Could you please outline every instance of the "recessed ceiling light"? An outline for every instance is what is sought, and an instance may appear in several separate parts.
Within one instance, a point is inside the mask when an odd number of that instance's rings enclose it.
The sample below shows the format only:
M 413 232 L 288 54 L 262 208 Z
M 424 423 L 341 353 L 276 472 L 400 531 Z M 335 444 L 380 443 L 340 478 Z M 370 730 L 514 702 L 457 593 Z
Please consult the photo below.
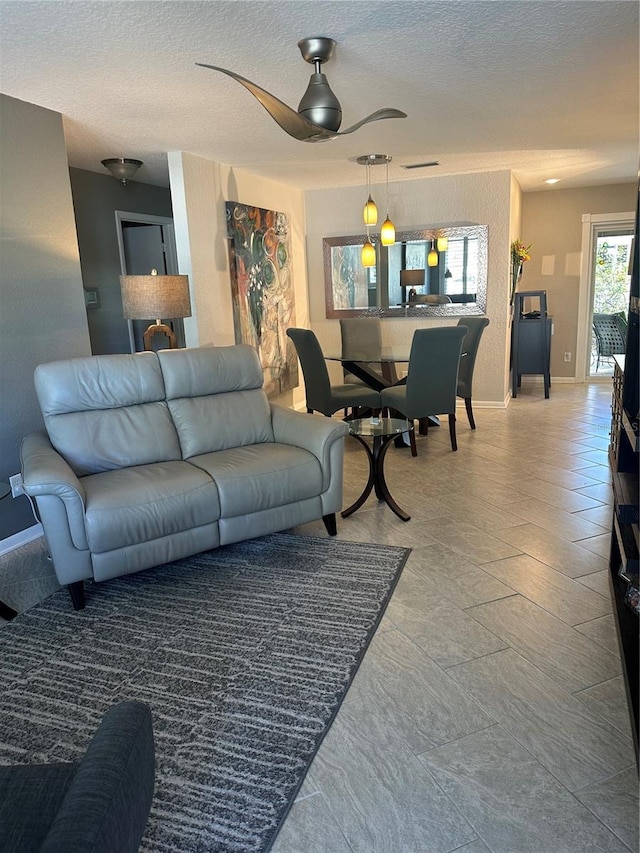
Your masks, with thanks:
M 550 178 L 552 179 L 547 179 L 546 178 L 545 183 L 549 184 L 553 184 L 558 183 L 560 179 L 554 178 Z

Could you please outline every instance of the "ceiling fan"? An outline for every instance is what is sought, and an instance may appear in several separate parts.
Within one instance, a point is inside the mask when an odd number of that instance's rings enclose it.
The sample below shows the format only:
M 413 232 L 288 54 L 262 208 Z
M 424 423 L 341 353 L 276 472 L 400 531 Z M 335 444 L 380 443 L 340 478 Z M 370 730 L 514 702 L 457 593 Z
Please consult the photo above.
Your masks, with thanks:
M 285 132 L 298 140 L 310 142 L 324 141 L 354 132 L 366 123 L 383 119 L 407 117 L 405 113 L 397 109 L 385 108 L 378 110 L 345 130 L 339 132 L 342 116 L 340 104 L 328 83 L 326 76 L 321 71 L 321 66 L 332 57 L 336 42 L 332 39 L 324 37 L 312 37 L 301 40 L 298 45 L 304 60 L 314 65 L 315 71 L 311 75 L 308 87 L 299 105 L 297 112 L 270 93 L 238 74 L 223 68 L 196 62 L 198 66 L 222 72 L 237 81 L 253 94 Z

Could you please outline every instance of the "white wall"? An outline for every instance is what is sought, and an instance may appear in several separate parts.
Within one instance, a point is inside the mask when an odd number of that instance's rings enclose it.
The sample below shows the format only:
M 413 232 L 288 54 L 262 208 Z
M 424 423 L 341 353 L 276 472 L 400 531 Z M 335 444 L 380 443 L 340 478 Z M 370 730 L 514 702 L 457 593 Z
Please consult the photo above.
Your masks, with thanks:
M 2 257 L 0 269 L 0 374 L 2 393 L 2 414 L 0 418 L 0 481 L 20 470 L 19 451 L 21 440 L 26 433 L 44 428 L 33 385 L 33 370 L 41 362 L 91 354 L 80 267 L 67 157 L 60 114 L 0 94 L 0 173 Z M 4 499 L 0 516 L 0 540 L 35 523 L 26 497 Z
M 169 152 L 169 167 L 179 271 L 190 276 L 193 316 L 185 320 L 186 346 L 218 345 L 225 346 L 235 344 L 232 308 L 225 202 L 232 201 L 282 212 L 288 215 L 290 231 L 293 279 L 295 294 L 295 325 L 309 327 L 309 314 L 307 297 L 304 195 L 302 191 L 264 178 L 242 169 L 237 169 L 183 152 Z M 285 406 L 298 405 L 304 400 L 304 385 L 282 395 L 277 402 Z
M 508 170 L 390 183 L 389 199 L 390 213 L 398 231 L 438 225 L 469 223 L 489 225 L 487 314 L 491 321 L 484 334 L 474 373 L 474 408 L 485 404 L 503 406 L 508 393 L 509 265 L 510 239 L 519 225 L 520 188 Z M 322 238 L 363 233 L 362 208 L 366 198 L 366 187 L 362 186 L 309 191 L 305 193 L 309 304 L 311 325 L 325 350 L 340 350 L 339 319 L 326 319 L 325 313 Z M 442 318 L 419 319 L 409 318 L 383 318 L 383 342 L 387 344 L 409 343 L 415 328 L 446 323 Z M 379 205 L 384 202 L 384 185 L 380 185 L 378 191 L 373 193 Z M 340 381 L 340 374 L 332 369 L 335 381 Z

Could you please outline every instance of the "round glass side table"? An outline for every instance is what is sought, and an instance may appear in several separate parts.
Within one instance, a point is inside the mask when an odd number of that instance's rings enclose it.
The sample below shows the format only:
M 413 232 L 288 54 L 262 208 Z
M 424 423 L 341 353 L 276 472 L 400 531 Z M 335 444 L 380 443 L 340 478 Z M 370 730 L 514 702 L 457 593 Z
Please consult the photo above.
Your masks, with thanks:
M 341 512 L 341 516 L 345 518 L 351 515 L 363 505 L 373 489 L 378 500 L 383 500 L 400 519 L 404 521 L 410 520 L 410 516 L 400 507 L 390 493 L 384 475 L 384 461 L 388 447 L 394 439 L 404 433 L 413 431 L 413 425 L 404 419 L 394 418 L 359 418 L 345 421 L 349 428 L 349 433 L 363 445 L 368 455 L 369 467 L 369 477 L 362 493 L 353 504 Z M 373 438 L 372 445 L 370 448 L 367 438 Z

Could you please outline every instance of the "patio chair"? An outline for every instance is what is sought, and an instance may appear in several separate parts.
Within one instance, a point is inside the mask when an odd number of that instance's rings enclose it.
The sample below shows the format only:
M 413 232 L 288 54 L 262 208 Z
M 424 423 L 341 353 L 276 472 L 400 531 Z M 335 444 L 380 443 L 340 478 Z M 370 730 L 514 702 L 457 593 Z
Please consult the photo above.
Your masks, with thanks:
M 599 368 L 601 359 L 609 359 L 614 355 L 626 353 L 627 327 L 627 321 L 624 312 L 619 312 L 614 314 L 598 313 L 593 313 L 593 328 L 596 340 L 597 352 L 596 373 Z

